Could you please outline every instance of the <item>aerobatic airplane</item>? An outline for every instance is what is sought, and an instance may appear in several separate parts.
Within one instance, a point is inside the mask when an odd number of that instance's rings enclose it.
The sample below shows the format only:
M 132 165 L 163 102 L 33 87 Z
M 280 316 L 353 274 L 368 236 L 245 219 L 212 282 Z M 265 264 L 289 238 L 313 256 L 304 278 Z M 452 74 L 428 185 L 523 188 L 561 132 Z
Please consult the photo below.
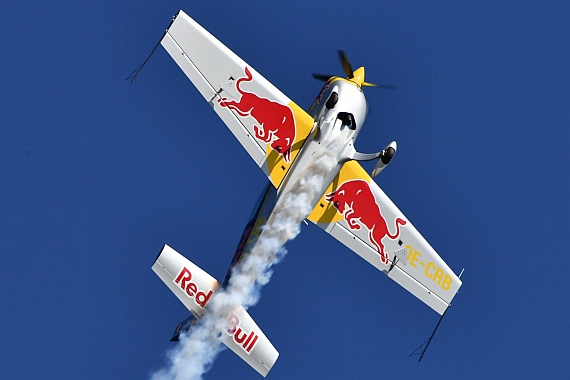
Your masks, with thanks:
M 289 191 L 315 158 L 323 154 L 326 147 L 320 142 L 332 139 L 343 146 L 336 167 L 326 174 L 322 186 L 311 201 L 312 212 L 305 217 L 331 235 L 441 315 L 445 313 L 462 282 L 373 180 L 389 163 L 396 151 L 396 143 L 392 142 L 382 151 L 372 154 L 358 153 L 354 147 L 354 142 L 365 121 L 367 106 L 362 87 L 376 86 L 364 81 L 364 67 L 353 70 L 344 53 L 340 52 L 341 61 L 347 78 L 314 74 L 314 77 L 327 81 L 308 111 L 302 109 L 186 14 L 180 10 L 161 40 L 162 45 L 176 62 L 266 175 L 270 182 L 262 194 L 240 240 L 224 283 L 220 284 L 212 277 L 165 244 L 152 268 L 191 312 L 192 316 L 178 326 L 172 340 L 177 340 L 181 331 L 186 331 L 202 316 L 213 293 L 225 287 L 234 267 L 250 253 L 264 232 L 262 227 L 271 222 L 272 212 L 279 203 L 281 195 Z M 220 340 L 265 377 L 279 354 L 242 306 L 227 317 L 227 329 L 220 332 Z M 357 161 L 379 160 L 369 175 Z

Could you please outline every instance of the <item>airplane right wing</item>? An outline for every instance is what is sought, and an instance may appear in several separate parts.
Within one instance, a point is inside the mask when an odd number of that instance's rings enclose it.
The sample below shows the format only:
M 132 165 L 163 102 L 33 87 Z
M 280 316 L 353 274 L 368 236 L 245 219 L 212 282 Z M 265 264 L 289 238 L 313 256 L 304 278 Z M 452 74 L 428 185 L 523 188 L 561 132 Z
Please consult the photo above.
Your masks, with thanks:
M 461 286 L 462 282 L 382 190 L 356 161 L 348 161 L 342 168 L 340 172 L 308 218 L 345 245 L 440 314 L 444 313 Z
M 161 41 L 162 45 L 213 108 L 258 165 L 270 179 L 274 186 L 278 188 L 313 127 L 314 119 L 251 67 L 185 13 L 180 10 Z
M 213 294 L 218 290 L 219 284 L 215 279 L 170 247 L 165 245 L 151 268 L 179 299 L 191 312 L 195 319 L 199 319 L 207 309 L 207 304 Z M 276 361 L 279 354 L 275 348 L 243 307 L 239 306 L 231 312 L 226 319 L 227 328 L 222 331 L 219 340 L 257 371 L 265 377 Z

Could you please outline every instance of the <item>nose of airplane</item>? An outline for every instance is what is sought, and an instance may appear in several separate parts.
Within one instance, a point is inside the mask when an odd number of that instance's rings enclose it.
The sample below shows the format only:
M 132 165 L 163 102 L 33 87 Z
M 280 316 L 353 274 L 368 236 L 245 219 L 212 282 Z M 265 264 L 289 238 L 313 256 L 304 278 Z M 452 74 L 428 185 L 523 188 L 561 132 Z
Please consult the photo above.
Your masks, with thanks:
M 362 87 L 365 82 L 364 81 L 365 75 L 365 71 L 364 67 L 361 67 L 359 68 L 353 72 L 353 78 L 348 79 L 354 82 L 360 87 Z

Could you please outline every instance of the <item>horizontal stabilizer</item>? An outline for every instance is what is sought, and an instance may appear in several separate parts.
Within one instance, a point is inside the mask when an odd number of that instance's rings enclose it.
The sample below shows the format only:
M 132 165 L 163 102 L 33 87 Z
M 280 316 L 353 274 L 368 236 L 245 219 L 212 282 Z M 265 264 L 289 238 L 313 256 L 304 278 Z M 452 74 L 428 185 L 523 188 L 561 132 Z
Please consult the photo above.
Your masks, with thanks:
M 220 286 L 219 282 L 166 244 L 151 268 L 191 312 L 193 316 L 180 323 L 172 339 L 177 340 L 183 332 L 190 331 L 194 326 L 194 318 L 199 319 L 207 310 L 207 303 Z M 231 311 L 227 318 L 227 328 L 222 331 L 218 339 L 263 376 L 267 375 L 277 359 L 279 354 L 271 343 L 244 308 L 241 306 Z
M 178 298 L 198 319 L 203 315 L 205 306 L 213 294 L 218 289 L 219 285 L 217 280 L 185 258 L 166 244 L 152 267 L 153 270 Z

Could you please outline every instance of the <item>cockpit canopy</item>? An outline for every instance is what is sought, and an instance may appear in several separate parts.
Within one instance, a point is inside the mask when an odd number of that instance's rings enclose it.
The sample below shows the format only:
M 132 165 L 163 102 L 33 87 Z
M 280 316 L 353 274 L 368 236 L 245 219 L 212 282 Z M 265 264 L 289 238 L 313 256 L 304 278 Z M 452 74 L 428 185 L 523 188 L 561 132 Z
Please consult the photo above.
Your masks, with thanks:
M 309 111 L 310 115 L 317 121 L 327 114 L 326 118 L 329 119 L 331 112 L 346 125 L 352 130 L 358 133 L 358 129 L 362 126 L 365 120 L 367 112 L 367 104 L 362 89 L 355 84 L 342 78 L 334 77 L 328 81 L 325 85 Z

